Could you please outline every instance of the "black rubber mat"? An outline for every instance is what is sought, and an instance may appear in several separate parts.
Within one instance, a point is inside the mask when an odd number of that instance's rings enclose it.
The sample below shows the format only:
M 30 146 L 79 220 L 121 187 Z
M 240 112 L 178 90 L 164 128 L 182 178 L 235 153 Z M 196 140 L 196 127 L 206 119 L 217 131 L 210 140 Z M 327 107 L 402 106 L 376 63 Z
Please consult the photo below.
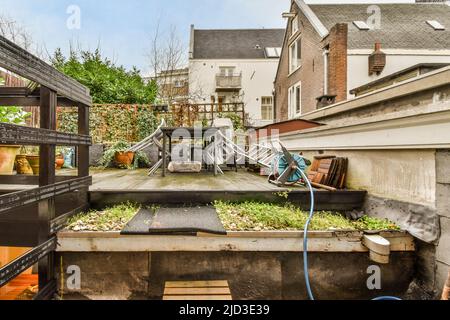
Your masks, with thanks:
M 198 207 L 166 207 L 157 209 L 154 211 L 146 209 L 141 209 L 137 214 L 125 227 L 120 234 L 124 235 L 185 235 L 194 236 L 199 232 L 223 235 L 227 234 L 218 216 L 216 209 L 213 207 L 200 206 Z

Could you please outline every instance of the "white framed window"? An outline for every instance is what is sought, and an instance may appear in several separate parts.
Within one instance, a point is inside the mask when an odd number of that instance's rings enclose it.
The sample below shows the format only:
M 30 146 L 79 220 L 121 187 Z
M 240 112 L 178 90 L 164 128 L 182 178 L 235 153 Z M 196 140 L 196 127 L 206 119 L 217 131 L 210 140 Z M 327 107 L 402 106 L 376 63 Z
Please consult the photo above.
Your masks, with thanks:
M 291 36 L 295 35 L 299 30 L 299 21 L 298 16 L 296 16 L 292 19 L 291 24 Z
M 235 73 L 236 68 L 235 67 L 227 66 L 222 66 L 224 67 L 219 67 L 221 76 L 225 76 L 230 77 L 234 75 Z
M 302 50 L 301 51 L 302 42 L 300 36 L 299 38 L 292 42 L 292 43 L 289 48 L 289 67 L 290 73 L 292 73 L 301 67 L 301 62 Z
M 289 88 L 288 97 L 288 105 L 289 117 L 290 119 L 295 118 L 301 115 L 302 113 L 301 92 L 301 82 L 299 82 L 293 86 Z
M 184 87 L 184 82 L 182 81 L 175 81 L 175 85 L 173 85 L 177 88 L 181 88 Z
M 271 96 L 261 97 L 261 119 L 269 121 L 269 120 L 273 120 L 273 116 L 274 112 L 273 107 L 273 97 Z

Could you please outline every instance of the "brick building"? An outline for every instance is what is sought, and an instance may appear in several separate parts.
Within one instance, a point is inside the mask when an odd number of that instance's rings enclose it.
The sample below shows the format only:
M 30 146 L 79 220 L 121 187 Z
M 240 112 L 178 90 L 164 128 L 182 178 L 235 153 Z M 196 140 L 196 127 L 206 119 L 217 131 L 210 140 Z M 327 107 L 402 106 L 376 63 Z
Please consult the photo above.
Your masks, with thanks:
M 352 90 L 416 65 L 424 63 L 441 63 L 446 64 L 450 62 L 450 6 L 443 3 L 383 4 L 376 5 L 362 4 L 309 5 L 302 0 L 293 0 L 290 12 L 286 15 L 288 22 L 280 61 L 274 86 L 275 104 L 275 117 L 278 122 L 301 117 L 305 114 L 338 102 L 353 98 Z

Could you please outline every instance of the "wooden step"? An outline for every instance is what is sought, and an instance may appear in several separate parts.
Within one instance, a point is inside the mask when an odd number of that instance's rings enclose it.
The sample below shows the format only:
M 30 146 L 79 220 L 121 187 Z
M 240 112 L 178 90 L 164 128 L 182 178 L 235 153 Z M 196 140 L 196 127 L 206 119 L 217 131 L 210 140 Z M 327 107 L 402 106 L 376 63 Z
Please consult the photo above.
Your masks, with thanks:
M 166 282 L 163 300 L 203 300 L 207 301 L 214 300 L 232 300 L 231 292 L 229 286 L 228 281 L 222 281 L 192 281 Z

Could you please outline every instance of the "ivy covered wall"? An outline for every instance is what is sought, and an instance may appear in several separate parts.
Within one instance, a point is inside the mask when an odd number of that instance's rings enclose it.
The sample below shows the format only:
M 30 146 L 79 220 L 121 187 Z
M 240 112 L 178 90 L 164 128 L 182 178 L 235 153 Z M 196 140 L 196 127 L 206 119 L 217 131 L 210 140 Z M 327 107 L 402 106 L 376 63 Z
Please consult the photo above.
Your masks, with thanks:
M 159 115 L 148 105 L 120 105 L 94 105 L 90 111 L 90 129 L 94 144 L 106 143 L 104 144 L 113 143 L 118 141 L 135 142 L 139 142 L 154 132 L 159 125 L 161 120 Z M 77 110 L 73 108 L 58 108 L 57 119 L 57 129 L 63 132 L 73 133 L 77 133 Z

